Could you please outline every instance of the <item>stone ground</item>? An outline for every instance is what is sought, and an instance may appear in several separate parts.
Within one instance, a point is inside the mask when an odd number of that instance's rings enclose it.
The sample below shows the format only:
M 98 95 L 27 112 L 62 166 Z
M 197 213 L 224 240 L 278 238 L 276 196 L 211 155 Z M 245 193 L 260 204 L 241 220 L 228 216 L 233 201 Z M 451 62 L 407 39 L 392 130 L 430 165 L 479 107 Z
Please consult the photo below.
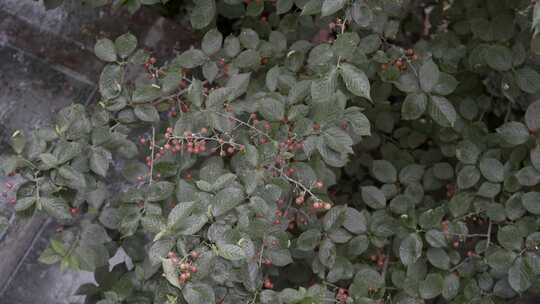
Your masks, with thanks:
M 67 1 L 60 8 L 46 11 L 40 3 L 32 0 L 0 0 L 0 109 L 0 154 L 5 146 L 5 141 L 16 129 L 29 130 L 48 123 L 59 109 L 73 102 L 89 104 L 98 99 L 96 83 L 103 65 L 93 54 L 93 48 L 96 38 L 105 37 L 112 38 L 129 31 L 136 35 L 143 47 L 153 50 L 158 58 L 169 57 L 176 51 L 188 48 L 194 41 L 192 34 L 188 30 L 148 9 L 142 9 L 132 16 L 123 10 L 114 12 L 108 9 L 95 9 L 81 8 L 76 0 Z M 42 250 L 47 246 L 49 237 L 55 232 L 56 224 L 42 216 L 35 216 L 29 221 L 18 221 L 11 215 L 10 226 L 7 232 L 0 236 L 0 304 L 54 304 L 83 303 L 84 299 L 73 295 L 80 284 L 93 281 L 92 273 L 60 271 L 59 267 L 42 265 L 37 260 Z M 0 199 L 0 211 L 8 203 Z

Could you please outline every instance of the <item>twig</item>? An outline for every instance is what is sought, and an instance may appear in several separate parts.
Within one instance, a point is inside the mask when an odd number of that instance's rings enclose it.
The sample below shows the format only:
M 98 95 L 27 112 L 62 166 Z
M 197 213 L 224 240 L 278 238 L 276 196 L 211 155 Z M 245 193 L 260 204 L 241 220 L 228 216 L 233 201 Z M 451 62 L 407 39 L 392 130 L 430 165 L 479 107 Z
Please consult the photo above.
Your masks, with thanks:
M 274 166 L 268 167 L 278 172 L 282 178 L 294 184 L 298 187 L 302 189 L 302 191 L 307 193 L 313 198 L 317 201 L 321 201 L 321 199 L 316 196 L 311 190 L 298 181 L 295 180 L 290 177 L 286 174 L 284 173 L 282 169 L 279 169 Z
M 255 131 L 259 134 L 266 137 L 267 138 L 272 141 L 274 141 L 274 139 L 272 138 L 266 133 L 241 120 L 236 118 L 236 117 L 229 115 L 227 115 L 217 111 L 209 110 L 213 113 L 218 115 L 235 121 L 242 125 L 247 127 Z
M 488 230 L 487 233 L 486 250 L 489 248 L 491 239 L 492 222 L 493 221 L 489 220 Z
M 151 162 L 149 179 L 149 183 L 151 186 L 153 179 L 153 171 L 154 163 L 155 145 L 155 128 L 156 127 L 152 126 L 152 133 L 151 152 Z

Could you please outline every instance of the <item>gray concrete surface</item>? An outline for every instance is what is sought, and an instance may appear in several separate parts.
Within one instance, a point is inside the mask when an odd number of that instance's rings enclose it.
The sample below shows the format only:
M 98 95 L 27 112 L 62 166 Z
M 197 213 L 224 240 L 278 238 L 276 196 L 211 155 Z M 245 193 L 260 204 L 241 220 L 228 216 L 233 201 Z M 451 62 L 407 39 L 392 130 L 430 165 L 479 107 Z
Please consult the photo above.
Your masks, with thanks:
M 112 38 L 129 31 L 137 36 L 142 47 L 153 51 L 158 58 L 171 57 L 176 50 L 188 49 L 195 40 L 190 31 L 148 9 L 142 9 L 132 15 L 123 10 L 115 11 L 105 8 L 93 10 L 81 7 L 78 0 L 68 0 L 58 9 L 46 11 L 39 1 L 28 0 L 0 0 L 0 155 L 5 149 L 6 140 L 15 130 L 22 129 L 27 131 L 48 123 L 57 110 L 73 102 L 88 104 L 97 100 L 96 82 L 103 64 L 93 54 L 93 46 L 97 38 L 106 37 Z M 94 281 L 91 273 L 65 271 L 61 272 L 58 266 L 41 265 L 37 260 L 58 225 L 43 216 L 35 216 L 29 220 L 18 220 L 12 216 L 10 227 L 4 235 L 0 235 L 0 304 L 57 304 L 82 303 L 84 298 L 72 295 L 81 283 Z M 0 197 L 0 209 L 12 215 L 12 207 L 6 203 L 11 197 Z M 0 177 L 0 193 L 3 189 L 7 177 Z

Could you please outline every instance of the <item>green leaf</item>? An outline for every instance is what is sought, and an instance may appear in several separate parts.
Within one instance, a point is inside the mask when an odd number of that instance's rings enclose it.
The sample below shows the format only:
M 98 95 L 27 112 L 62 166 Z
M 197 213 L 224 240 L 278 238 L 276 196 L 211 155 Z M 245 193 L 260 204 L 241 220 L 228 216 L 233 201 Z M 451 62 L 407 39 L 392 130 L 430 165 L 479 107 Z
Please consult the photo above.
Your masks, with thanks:
M 334 243 L 328 238 L 324 238 L 319 247 L 319 249 L 318 256 L 320 261 L 324 266 L 331 267 L 334 265 L 336 258 L 336 248 Z
M 195 29 L 200 29 L 204 28 L 210 24 L 213 20 L 216 13 L 216 5 L 215 0 L 199 0 L 195 2 L 195 6 L 192 10 L 190 16 L 191 25 Z
M 503 165 L 499 160 L 492 158 L 484 158 L 479 162 L 479 167 L 482 174 L 486 179 L 492 182 L 497 183 L 503 182 L 504 178 L 504 169 Z
M 302 15 L 312 15 L 317 14 L 321 12 L 322 4 L 323 4 L 322 1 L 324 0 L 309 0 L 302 8 L 301 16 Z
M 256 17 L 260 15 L 263 12 L 264 8 L 264 2 L 262 1 L 252 1 L 247 4 L 247 5 L 245 13 L 248 16 Z
M 278 267 L 283 267 L 292 263 L 293 263 L 293 259 L 292 258 L 289 250 L 287 249 L 271 249 L 266 252 L 267 257 L 272 261 L 272 264 Z
M 17 201 L 15 207 L 15 211 L 19 212 L 27 209 L 31 207 L 35 204 L 37 200 L 36 197 L 25 197 L 23 198 L 17 199 Z
M 218 29 L 214 28 L 214 29 L 209 30 L 204 36 L 201 43 L 201 50 L 209 56 L 212 55 L 216 53 L 221 49 L 223 41 L 223 36 Z
M 39 262 L 44 264 L 51 265 L 57 263 L 61 261 L 63 257 L 52 249 L 51 247 L 47 247 L 40 255 L 38 259 Z
M 149 185 L 146 196 L 146 200 L 150 202 L 155 202 L 164 200 L 170 197 L 172 194 L 174 190 L 174 184 L 170 182 L 165 181 L 161 181 L 159 182 L 155 182 L 150 185 Z
M 452 103 L 447 99 L 443 97 L 439 96 L 431 96 L 431 100 L 429 108 L 429 113 L 432 119 L 440 125 L 444 127 L 449 127 L 453 126 L 457 119 L 457 113 Z
M 26 138 L 23 132 L 18 130 L 13 133 L 10 139 L 10 144 L 15 153 L 20 154 L 22 153 L 26 144 Z
M 233 90 L 230 88 L 225 88 L 227 87 L 223 88 L 219 88 L 211 91 L 207 98 L 206 105 L 207 108 L 211 108 L 218 109 L 222 108 L 222 107 L 224 103 L 229 97 Z
M 256 67 L 260 65 L 260 55 L 258 51 L 250 49 L 249 49 L 240 53 L 237 58 L 233 61 L 234 66 L 238 67 L 239 68 L 252 68 Z
M 201 50 L 195 49 L 191 49 L 184 52 L 175 59 L 175 63 L 176 61 L 181 67 L 191 69 L 195 68 L 202 65 L 208 58 Z M 211 0 L 204 0 L 200 2 L 209 1 L 213 1 Z
M 454 298 L 458 295 L 460 286 L 459 276 L 456 275 L 452 273 L 450 274 L 449 274 L 444 278 L 444 282 L 442 291 L 442 295 L 446 300 L 450 300 Z
M 337 12 L 343 8 L 346 2 L 346 0 L 324 0 L 321 10 L 321 16 L 324 17 L 331 15 Z
M 251 73 L 239 73 L 241 74 L 236 74 L 230 77 L 226 84 L 226 87 L 231 89 L 231 92 L 229 96 L 229 100 L 232 100 L 237 98 L 244 94 L 247 90 L 250 83 L 251 75 Z
M 486 62 L 488 66 L 495 70 L 500 71 L 506 71 L 512 68 L 512 54 L 511 50 L 504 46 L 498 45 L 494 45 L 487 48 L 484 53 Z
M 402 105 L 401 113 L 404 120 L 412 120 L 420 118 L 427 108 L 427 98 L 426 94 L 422 93 L 412 93 L 407 95 Z
M 372 164 L 371 172 L 374 177 L 381 182 L 386 183 L 393 183 L 397 181 L 397 171 L 393 165 L 393 164 L 386 160 L 375 160 Z
M 512 121 L 514 122 L 509 122 L 496 129 L 496 131 L 499 135 L 503 141 L 513 146 L 519 145 L 525 143 L 529 137 L 529 133 L 527 129 L 524 124 L 518 122 Z M 526 116 L 526 122 L 527 120 L 527 114 Z
M 97 41 L 94 47 L 94 52 L 97 57 L 103 61 L 112 62 L 116 61 L 117 57 L 114 42 L 109 39 L 105 38 Z
M 474 196 L 467 192 L 460 192 L 453 196 L 448 205 L 450 211 L 454 217 L 459 217 L 466 214 L 468 211 L 474 198 Z
M 459 143 L 456 148 L 456 155 L 457 159 L 458 159 L 465 164 L 476 164 L 477 161 L 480 155 L 481 151 L 474 143 L 468 140 L 464 140 Z
M 528 106 L 525 115 L 524 119 L 527 126 L 530 131 L 535 132 L 539 130 L 540 130 L 540 100 L 532 103 Z
M 462 168 L 459 172 L 457 178 L 457 184 L 460 189 L 467 189 L 472 187 L 476 185 L 480 179 L 481 175 L 479 170 L 474 166 L 467 165 Z
M 352 147 L 353 143 L 352 139 L 346 132 L 339 128 L 335 127 L 331 127 L 324 130 L 323 133 L 323 137 L 324 143 L 332 149 L 338 151 L 348 153 L 353 153 Z
M 525 207 L 525 209 L 531 213 L 536 215 L 540 215 L 540 192 L 536 192 L 532 191 L 534 192 L 528 192 L 524 194 L 523 194 L 521 199 L 524 207 Z
M 402 240 L 399 249 L 399 253 L 400 259 L 403 264 L 407 266 L 413 264 L 421 257 L 423 244 L 421 239 L 418 234 L 413 233 L 408 236 Z
M 277 0 L 276 9 L 276 13 L 279 14 L 283 14 L 289 11 L 292 7 L 294 3 L 293 0 Z
M 276 90 L 277 89 L 279 77 L 281 73 L 281 68 L 278 65 L 274 66 L 269 70 L 266 75 L 265 83 L 268 90 L 272 92 Z
M 427 252 L 427 257 L 430 263 L 437 268 L 445 270 L 448 270 L 450 266 L 450 258 L 447 253 L 443 249 L 439 248 L 429 248 Z
M 59 198 L 51 197 L 42 197 L 39 199 L 39 203 L 48 214 L 53 217 L 60 220 L 68 220 L 72 218 L 71 214 L 69 211 L 69 207 L 66 202 Z
M 442 248 L 447 246 L 447 244 L 446 237 L 444 233 L 438 230 L 433 229 L 428 231 L 427 231 L 425 236 L 426 240 L 430 246 L 437 248 Z
M 364 3 L 357 2 L 353 2 L 350 12 L 355 23 L 362 27 L 368 27 L 374 19 L 374 15 L 373 11 L 369 6 Z
M 520 89 L 530 94 L 534 94 L 540 92 L 540 74 L 531 68 L 529 67 L 523 67 L 515 72 L 515 76 L 516 82 Z
M 285 114 L 285 109 L 284 105 L 281 101 L 271 98 L 263 98 L 258 102 L 258 106 L 259 112 L 264 118 L 270 121 L 279 121 L 283 119 Z
M 218 191 L 222 189 L 230 184 L 235 180 L 237 176 L 231 173 L 226 173 L 217 178 L 215 182 L 213 183 L 211 187 L 212 191 Z
M 508 272 L 508 281 L 510 285 L 516 292 L 521 293 L 525 291 L 531 287 L 533 282 L 535 279 L 535 275 L 529 265 L 527 265 L 526 261 L 519 257 L 513 264 L 510 268 Z
M 383 192 L 381 191 L 377 188 L 373 186 L 366 186 L 361 188 L 361 195 L 364 202 L 366 204 L 370 207 L 374 209 L 381 209 L 385 207 L 386 205 L 386 199 Z
M 175 227 L 180 226 L 185 219 L 189 216 L 190 216 L 195 206 L 195 202 L 179 202 L 170 212 L 168 216 L 167 225 L 172 228 L 175 229 Z
M 428 93 L 432 91 L 439 81 L 440 76 L 440 72 L 438 67 L 432 59 L 429 59 L 422 65 L 419 71 L 419 79 L 421 87 L 423 91 Z
M 137 39 L 134 35 L 130 33 L 126 33 L 116 38 L 115 43 L 115 47 L 118 54 L 121 58 L 126 58 L 136 49 L 137 45 Z
M 231 58 L 236 56 L 241 51 L 240 42 L 238 38 L 232 35 L 230 35 L 225 38 L 224 43 L 224 51 L 227 56 Z
M 367 220 L 364 214 L 353 208 L 348 207 L 345 212 L 345 219 L 342 226 L 352 233 L 359 234 L 367 232 Z
M 187 283 L 182 290 L 182 293 L 187 304 L 214 304 L 216 303 L 214 290 L 209 285 L 202 283 Z
M 134 112 L 137 117 L 138 118 L 142 121 L 147 122 L 156 122 L 160 120 L 158 111 L 156 109 L 153 105 L 147 104 L 148 105 L 143 105 L 137 106 L 134 108 Z
M 112 157 L 110 152 L 104 148 L 100 147 L 92 148 L 89 160 L 89 165 L 91 170 L 95 173 L 103 177 L 107 176 L 107 172 L 109 167 L 109 163 Z
M 371 101 L 370 90 L 370 85 L 369 80 L 365 73 L 354 66 L 345 62 L 340 65 L 340 74 L 348 90 L 355 95 L 361 97 L 365 98 Z M 332 0 L 333 2 L 337 2 L 339 0 Z
M 312 250 L 319 245 L 322 235 L 320 231 L 316 229 L 311 229 L 309 230 L 304 232 L 298 237 L 297 242 L 297 248 L 304 251 L 310 251 Z
M 420 282 L 419 287 L 419 292 L 420 296 L 424 299 L 432 299 L 440 295 L 443 289 L 444 284 L 444 280 L 441 274 L 429 273 L 423 281 Z
M 162 95 L 162 93 L 159 87 L 154 86 L 150 85 L 140 85 L 142 86 L 137 86 L 135 90 L 133 91 L 132 98 L 133 103 L 143 103 L 147 102 L 152 101 L 158 98 Z
M 537 146 L 531 150 L 530 153 L 530 158 L 532 166 L 537 170 L 540 170 L 540 146 Z
M 67 180 L 68 184 L 71 188 L 78 189 L 82 189 L 86 187 L 86 181 L 84 175 L 80 172 L 76 170 L 72 167 L 68 165 L 65 165 L 58 169 L 58 171 L 59 175 L 63 178 Z
M 120 66 L 111 64 L 106 66 L 105 66 L 100 76 L 99 83 L 99 91 L 103 98 L 108 99 L 112 99 L 118 97 L 122 90 L 121 81 L 122 69 Z
M 366 251 L 368 249 L 369 245 L 369 240 L 367 236 L 363 235 L 358 235 L 349 241 L 347 245 L 346 244 L 347 250 L 347 254 L 352 256 L 355 257 L 360 255 Z
M 446 73 L 440 73 L 438 82 L 433 88 L 433 92 L 439 95 L 441 95 L 445 96 L 450 94 L 455 91 L 458 85 L 458 81 L 451 75 Z
M 259 46 L 260 40 L 258 33 L 252 29 L 248 28 L 243 28 L 239 36 L 240 43 L 245 47 L 249 49 L 255 50 Z
M 355 54 L 356 48 L 360 41 L 360 38 L 356 32 L 346 32 L 337 36 L 337 38 L 334 42 L 333 46 L 333 50 L 336 56 L 340 57 L 343 59 L 352 59 Z
M 502 246 L 507 249 L 512 250 L 518 251 L 521 249 L 523 241 L 521 234 L 519 230 L 516 226 L 508 225 L 501 228 L 497 231 L 497 239 Z
M 167 256 L 167 255 L 173 248 L 175 244 L 174 240 L 170 239 L 162 239 L 164 240 L 159 240 L 152 243 L 152 244 L 148 250 L 148 256 L 150 260 L 150 262 L 154 265 L 156 265 L 163 261 L 163 258 Z
M 246 255 L 244 251 L 240 246 L 228 244 L 218 244 L 218 254 L 225 259 L 232 261 L 237 261 L 242 260 L 246 258 Z
M 530 186 L 528 187 L 534 186 L 540 182 L 540 172 L 533 167 L 531 166 L 526 166 L 522 168 L 515 174 L 515 176 L 519 184 L 523 186 Z
M 239 188 L 226 188 L 221 190 L 217 193 L 213 200 L 213 207 L 212 212 L 215 217 L 217 217 L 225 214 L 240 204 L 244 199 L 244 193 Z
M 182 288 L 179 281 L 179 269 L 175 263 L 173 263 L 172 259 L 162 259 L 162 266 L 164 274 L 164 276 L 170 284 L 180 289 Z

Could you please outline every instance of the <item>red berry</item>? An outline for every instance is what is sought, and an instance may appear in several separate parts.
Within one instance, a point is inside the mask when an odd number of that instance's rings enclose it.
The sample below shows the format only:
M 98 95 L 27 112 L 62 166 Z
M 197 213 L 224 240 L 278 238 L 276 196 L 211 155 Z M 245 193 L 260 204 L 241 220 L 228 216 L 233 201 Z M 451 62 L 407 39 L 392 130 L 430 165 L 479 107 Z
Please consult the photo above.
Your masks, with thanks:
M 194 251 L 193 250 L 190 254 L 190 255 L 193 259 L 197 259 L 200 255 L 198 252 Z
M 298 196 L 295 200 L 296 204 L 300 204 L 299 205 L 303 203 L 304 201 L 304 196 Z

